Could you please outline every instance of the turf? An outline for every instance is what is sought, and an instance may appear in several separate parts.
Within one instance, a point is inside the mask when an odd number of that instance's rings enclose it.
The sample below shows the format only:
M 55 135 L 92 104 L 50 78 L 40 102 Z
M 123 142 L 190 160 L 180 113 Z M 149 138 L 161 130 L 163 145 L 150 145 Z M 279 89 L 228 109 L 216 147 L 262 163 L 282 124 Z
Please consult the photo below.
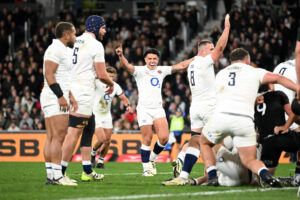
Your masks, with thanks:
M 80 163 L 71 163 L 67 174 L 72 178 L 79 180 L 78 187 L 65 187 L 61 186 L 45 185 L 45 176 L 44 163 L 8 163 L 0 162 L 0 168 L 1 175 L 0 184 L 0 200 L 15 199 L 83 199 L 87 200 L 106 199 L 170 199 L 174 200 L 199 199 L 206 199 L 204 200 L 217 199 L 231 200 L 238 199 L 253 199 L 268 200 L 281 199 L 285 200 L 298 199 L 296 196 L 297 188 L 277 189 L 273 190 L 261 191 L 261 188 L 252 186 L 230 187 L 188 186 L 176 186 L 170 187 L 162 186 L 161 182 L 167 179 L 171 178 L 171 165 L 168 163 L 158 163 L 157 167 L 159 174 L 154 177 L 141 177 L 141 165 L 138 163 L 107 163 L 105 170 L 95 170 L 101 172 L 105 175 L 105 179 L 100 182 L 94 182 L 84 183 L 79 181 L 81 172 L 81 167 Z M 293 164 L 281 164 L 278 168 L 276 175 L 281 176 L 287 176 L 293 173 Z M 195 177 L 199 174 L 202 174 L 203 169 L 202 165 L 198 165 L 190 176 Z

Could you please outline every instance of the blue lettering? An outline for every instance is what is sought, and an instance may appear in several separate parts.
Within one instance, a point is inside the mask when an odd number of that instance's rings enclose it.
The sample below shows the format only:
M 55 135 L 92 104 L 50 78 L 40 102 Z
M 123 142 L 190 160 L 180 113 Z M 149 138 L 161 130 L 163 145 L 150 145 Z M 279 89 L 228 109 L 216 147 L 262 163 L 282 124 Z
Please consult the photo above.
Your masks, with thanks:
M 160 85 L 159 80 L 158 78 L 151 78 L 150 83 L 151 81 L 151 85 L 155 87 L 156 86 L 158 86 L 160 89 Z

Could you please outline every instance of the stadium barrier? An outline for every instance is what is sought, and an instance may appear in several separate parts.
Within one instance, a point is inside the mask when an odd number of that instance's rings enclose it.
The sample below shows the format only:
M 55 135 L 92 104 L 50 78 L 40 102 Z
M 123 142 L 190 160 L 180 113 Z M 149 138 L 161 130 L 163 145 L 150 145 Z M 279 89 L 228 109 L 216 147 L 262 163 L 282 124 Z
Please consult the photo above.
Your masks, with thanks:
M 44 162 L 43 151 L 44 145 L 46 137 L 45 131 L 34 131 L 12 132 L 5 132 L 1 131 L 0 134 L 0 162 Z M 112 160 L 120 162 L 140 162 L 140 155 L 139 157 L 141 142 L 141 135 L 137 133 L 124 132 L 121 134 L 113 134 L 112 137 L 110 149 L 106 158 L 106 160 Z M 166 162 L 170 160 L 169 158 L 170 156 L 168 151 L 164 151 L 159 158 L 159 162 Z M 289 163 L 289 156 L 287 153 L 283 152 L 280 158 L 280 163 Z M 73 161 L 81 161 L 81 157 L 79 153 L 79 141 L 77 145 L 76 151 L 73 157 Z M 182 143 L 188 141 L 190 137 L 190 134 L 183 134 Z M 153 146 L 157 138 L 155 134 L 153 141 L 151 145 Z M 95 141 L 95 137 L 94 135 L 93 141 Z M 201 162 L 201 158 L 198 160 Z M 172 152 L 175 154 L 177 152 Z

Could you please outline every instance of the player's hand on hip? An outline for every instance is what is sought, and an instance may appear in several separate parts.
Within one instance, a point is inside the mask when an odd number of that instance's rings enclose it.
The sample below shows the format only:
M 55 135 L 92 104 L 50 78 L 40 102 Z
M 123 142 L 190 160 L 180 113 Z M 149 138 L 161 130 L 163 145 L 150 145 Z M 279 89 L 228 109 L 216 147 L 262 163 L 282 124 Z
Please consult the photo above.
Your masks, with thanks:
M 63 95 L 62 97 L 58 98 L 59 108 L 60 106 L 60 111 L 65 112 L 67 112 L 69 110 L 69 106 L 67 101 Z
M 73 98 L 70 98 L 71 109 L 69 109 L 73 112 L 76 112 L 78 109 L 78 104 L 76 100 L 74 99 L 76 98 L 71 97 Z
M 226 14 L 225 18 L 224 27 L 229 27 L 230 29 L 230 18 L 229 14 Z
M 110 86 L 105 87 L 107 88 L 105 92 L 107 94 L 111 94 L 112 93 L 114 89 L 114 85 Z

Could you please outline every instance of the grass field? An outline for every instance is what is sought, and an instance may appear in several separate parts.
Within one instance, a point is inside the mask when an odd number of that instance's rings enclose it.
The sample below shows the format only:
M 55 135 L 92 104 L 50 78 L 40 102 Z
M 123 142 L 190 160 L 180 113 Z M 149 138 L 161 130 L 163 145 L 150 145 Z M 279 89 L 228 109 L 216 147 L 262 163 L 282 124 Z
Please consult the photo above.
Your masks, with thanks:
M 250 199 L 271 200 L 278 199 L 285 200 L 298 199 L 296 196 L 297 188 L 286 188 L 278 189 L 251 187 L 253 186 L 229 187 L 190 186 L 179 186 L 167 187 L 160 184 L 163 181 L 171 177 L 171 165 L 168 163 L 157 164 L 158 174 L 154 177 L 141 177 L 141 165 L 138 163 L 110 163 L 106 164 L 106 169 L 100 171 L 105 175 L 105 179 L 100 182 L 93 182 L 87 183 L 79 182 L 78 187 L 65 187 L 61 186 L 45 185 L 45 176 L 44 163 L 5 163 L 1 162 L 0 167 L 1 176 L 0 183 L 0 200 L 21 199 L 75 199 L 79 200 L 114 199 L 170 199 L 174 200 L 199 199 L 204 199 L 206 200 L 215 199 L 229 200 L 240 199 L 246 200 Z M 72 178 L 79 180 L 81 171 L 81 167 L 80 163 L 71 163 L 67 173 Z M 278 167 L 277 176 L 287 176 L 293 173 L 293 164 L 283 164 Z M 190 177 L 196 177 L 198 172 L 202 174 L 203 166 L 199 164 L 193 171 Z

